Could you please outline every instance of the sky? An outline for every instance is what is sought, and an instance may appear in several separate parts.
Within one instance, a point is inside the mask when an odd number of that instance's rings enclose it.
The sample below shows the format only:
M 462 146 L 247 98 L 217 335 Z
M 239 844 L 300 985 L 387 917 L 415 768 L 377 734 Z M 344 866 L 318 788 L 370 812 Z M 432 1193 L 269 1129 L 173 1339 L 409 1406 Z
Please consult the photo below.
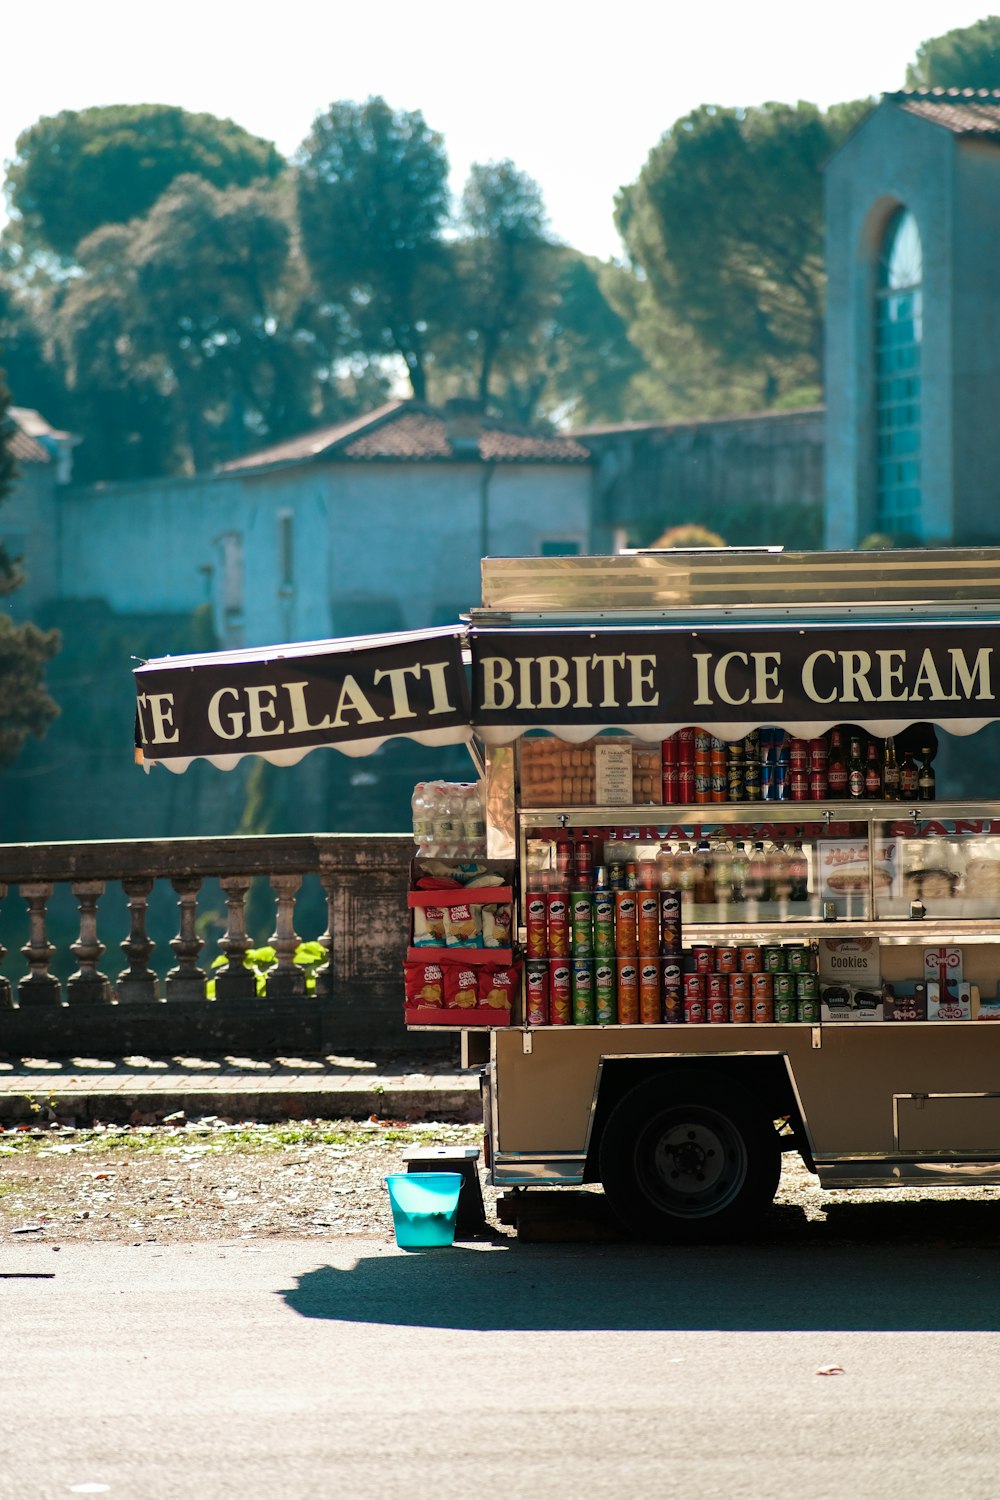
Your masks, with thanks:
M 508 158 L 540 184 L 554 235 L 584 252 L 608 258 L 622 254 L 613 221 L 614 194 L 637 177 L 650 150 L 675 121 L 700 104 L 747 106 L 771 100 L 828 104 L 899 89 L 921 42 L 991 14 L 983 0 L 765 0 L 634 0 L 604 6 L 592 0 L 512 0 L 487 6 L 472 0 L 380 0 L 372 6 L 341 0 L 284 0 L 266 7 L 257 0 L 175 0 L 167 7 L 137 5 L 134 0 L 46 0 L 44 7 L 7 7 L 0 32 L 6 58 L 0 90 L 0 160 L 12 159 L 18 134 L 43 115 L 113 103 L 158 102 L 227 117 L 291 155 L 305 138 L 316 115 L 335 100 L 382 95 L 394 109 L 421 110 L 428 124 L 443 135 L 457 195 L 472 163 Z

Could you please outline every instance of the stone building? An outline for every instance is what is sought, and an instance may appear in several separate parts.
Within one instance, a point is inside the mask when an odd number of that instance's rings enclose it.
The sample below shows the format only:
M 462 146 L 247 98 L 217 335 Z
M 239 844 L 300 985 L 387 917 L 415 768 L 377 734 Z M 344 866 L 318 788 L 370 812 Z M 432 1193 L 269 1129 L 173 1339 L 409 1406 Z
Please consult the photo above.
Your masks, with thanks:
M 1000 355 L 1000 301 L 996 273 L 1000 225 L 1000 92 L 887 93 L 830 160 L 826 172 L 826 300 L 825 543 L 830 548 L 851 547 L 873 531 L 959 545 L 1000 540 L 1000 426 L 996 413 Z

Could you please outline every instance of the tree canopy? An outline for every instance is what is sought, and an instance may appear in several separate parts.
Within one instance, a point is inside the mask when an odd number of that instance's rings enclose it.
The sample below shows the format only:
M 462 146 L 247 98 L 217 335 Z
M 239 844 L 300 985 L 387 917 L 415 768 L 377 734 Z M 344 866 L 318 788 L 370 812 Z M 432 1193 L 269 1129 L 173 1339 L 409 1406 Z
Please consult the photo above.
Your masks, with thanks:
M 918 49 L 915 61 L 908 66 L 905 86 L 910 89 L 1000 89 L 1000 16 L 989 15 L 964 28 L 959 28 L 923 42 Z
M 673 125 L 650 154 L 637 182 L 620 193 L 615 216 L 632 261 L 648 281 L 654 300 L 734 369 L 758 369 L 764 377 L 764 399 L 770 405 L 784 388 L 820 382 L 823 324 L 823 232 L 822 163 L 844 133 L 852 115 L 844 108 L 826 115 L 811 104 L 771 104 L 745 109 L 702 106 Z
M 346 305 L 366 345 L 402 358 L 415 397 L 426 397 L 429 332 L 443 311 L 447 284 L 442 232 L 449 210 L 448 165 L 442 137 L 428 126 L 420 112 L 393 111 L 381 97 L 372 97 L 363 104 L 339 100 L 318 116 L 297 157 L 298 213 L 304 249 L 320 296 Z
M 0 616 L 0 766 L 15 760 L 29 734 L 40 738 L 59 710 L 44 686 L 44 666 L 59 650 L 59 637 L 56 631 L 43 631 L 31 622 L 16 625 L 6 613 Z M 16 484 L 17 468 L 11 449 L 13 426 L 9 416 L 9 396 L 3 374 L 0 370 L 0 503 L 8 499 Z M 0 595 L 8 594 L 18 587 L 22 576 L 16 562 L 0 546 Z
M 106 105 L 42 118 L 18 136 L 15 156 L 7 175 L 7 191 L 26 248 L 49 250 L 65 260 L 72 259 L 81 240 L 103 225 L 123 223 L 147 213 L 165 189 L 181 174 L 195 174 L 217 187 L 246 186 L 261 178 L 274 179 L 286 164 L 273 144 L 254 136 L 231 121 L 166 105 Z

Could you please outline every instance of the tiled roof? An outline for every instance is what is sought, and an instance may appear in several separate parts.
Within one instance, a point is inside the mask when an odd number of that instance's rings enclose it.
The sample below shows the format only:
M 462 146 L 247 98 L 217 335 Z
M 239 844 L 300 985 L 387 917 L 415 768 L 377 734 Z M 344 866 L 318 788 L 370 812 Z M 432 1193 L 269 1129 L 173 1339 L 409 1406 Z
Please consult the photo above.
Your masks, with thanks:
M 68 433 L 54 428 L 37 410 L 11 405 L 8 409 L 8 414 L 13 424 L 14 429 L 9 448 L 20 462 L 49 464 L 53 457 L 53 444 L 66 443 L 75 443 L 79 440 Z M 50 443 L 46 447 L 46 438 Z
M 906 112 L 950 130 L 955 134 L 1000 137 L 1000 91 L 976 90 L 937 90 L 928 91 L 902 91 L 884 95 L 885 99 L 894 103 Z
M 449 413 L 414 401 L 402 400 L 390 403 L 361 418 L 343 424 L 322 428 L 221 466 L 220 473 L 261 471 L 279 465 L 295 464 L 324 459 L 350 462 L 479 460 L 485 462 L 529 462 L 586 463 L 592 461 L 589 451 L 572 437 L 533 432 L 490 418 L 464 415 L 460 435 L 449 426 Z
M 8 444 L 8 450 L 19 463 L 30 463 L 47 464 L 51 462 L 50 454 L 33 438 L 26 433 L 15 423 L 11 428 Z

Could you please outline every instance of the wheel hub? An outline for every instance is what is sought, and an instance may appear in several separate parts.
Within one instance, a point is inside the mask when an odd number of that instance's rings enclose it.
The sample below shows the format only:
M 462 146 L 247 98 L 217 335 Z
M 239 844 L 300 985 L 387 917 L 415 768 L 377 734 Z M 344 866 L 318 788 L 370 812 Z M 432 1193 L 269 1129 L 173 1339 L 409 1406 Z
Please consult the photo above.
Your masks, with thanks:
M 703 1195 L 717 1188 L 726 1171 L 726 1153 L 723 1143 L 712 1128 L 701 1122 L 687 1121 L 676 1124 L 663 1133 L 653 1152 L 653 1166 L 669 1193 Z

